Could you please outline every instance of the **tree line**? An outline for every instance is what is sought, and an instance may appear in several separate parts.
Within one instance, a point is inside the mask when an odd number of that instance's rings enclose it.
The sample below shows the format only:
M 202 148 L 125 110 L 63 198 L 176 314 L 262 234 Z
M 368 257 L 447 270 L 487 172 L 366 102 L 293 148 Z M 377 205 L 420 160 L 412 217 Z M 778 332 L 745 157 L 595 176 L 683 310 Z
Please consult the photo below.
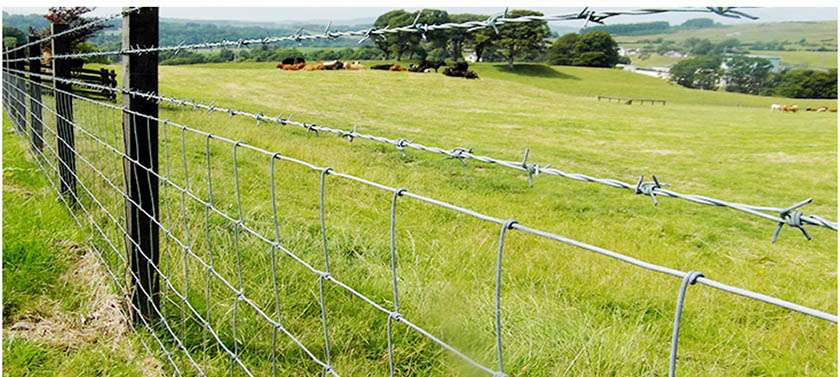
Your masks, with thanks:
M 768 59 L 739 55 L 704 55 L 682 60 L 670 68 L 671 80 L 680 85 L 696 89 L 715 90 L 722 87 L 726 91 L 760 95 L 771 95 L 795 98 L 823 98 L 828 99 L 837 98 L 837 68 L 825 71 L 806 69 L 785 70 L 773 73 L 773 65 Z

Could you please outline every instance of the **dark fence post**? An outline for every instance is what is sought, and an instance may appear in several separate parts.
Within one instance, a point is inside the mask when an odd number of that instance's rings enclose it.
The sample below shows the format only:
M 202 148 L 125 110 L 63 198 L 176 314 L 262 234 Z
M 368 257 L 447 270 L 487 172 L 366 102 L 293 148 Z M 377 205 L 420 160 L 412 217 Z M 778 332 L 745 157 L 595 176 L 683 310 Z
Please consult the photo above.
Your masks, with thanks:
M 18 132 L 24 133 L 26 128 L 26 117 L 25 92 L 25 83 L 23 74 L 20 72 L 12 74 L 15 78 L 14 91 L 13 98 L 16 98 L 17 128 Z M 23 48 L 14 52 L 14 59 L 26 59 L 26 52 Z M 15 69 L 18 71 L 24 71 L 26 62 L 24 61 L 19 61 L 14 63 Z
M 42 117 L 40 77 L 41 71 L 41 59 L 29 60 L 30 84 L 30 92 L 31 100 L 30 104 L 31 124 L 31 142 L 33 150 L 37 153 L 41 152 L 43 148 L 43 130 Z M 30 57 L 41 56 L 40 42 L 30 46 L 28 50 Z M 39 40 L 39 36 L 29 36 L 29 43 Z
M 156 269 L 159 258 L 159 228 L 157 224 L 159 203 L 158 154 L 158 106 L 155 100 L 124 94 L 122 100 L 127 110 L 123 112 L 123 131 L 124 149 L 127 156 L 124 160 L 124 174 L 126 189 L 129 197 L 126 201 L 126 217 L 128 233 L 127 248 L 133 284 L 132 301 L 137 310 L 132 310 L 132 320 L 138 325 L 144 318 L 151 323 L 160 304 L 159 279 Z M 135 47 L 147 48 L 159 46 L 159 30 L 158 7 L 144 7 L 123 16 L 122 41 L 123 50 Z M 140 54 L 127 54 L 122 56 L 123 85 L 127 90 L 158 94 L 158 52 Z
M 69 60 L 63 59 L 52 58 L 54 82 L 54 95 L 56 106 L 57 149 L 59 161 L 58 165 L 61 191 L 70 201 L 74 201 L 76 197 L 76 178 L 75 145 L 72 98 L 68 93 L 72 91 L 72 85 L 57 79 L 71 79 Z M 52 39 L 52 56 L 70 53 L 68 35 L 63 35 Z M 53 35 L 62 32 L 69 27 L 64 24 L 52 24 L 51 31 Z

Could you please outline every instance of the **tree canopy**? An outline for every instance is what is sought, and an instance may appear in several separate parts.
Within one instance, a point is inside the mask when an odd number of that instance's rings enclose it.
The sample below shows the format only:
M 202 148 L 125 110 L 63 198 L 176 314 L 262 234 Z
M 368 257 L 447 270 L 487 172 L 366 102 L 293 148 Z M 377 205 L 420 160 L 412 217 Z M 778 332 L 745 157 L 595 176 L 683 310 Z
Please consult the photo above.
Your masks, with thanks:
M 561 65 L 587 66 L 594 67 L 610 67 L 614 66 L 619 62 L 618 47 L 617 43 L 613 40 L 609 33 L 602 31 L 595 31 L 582 34 L 569 33 L 562 36 L 555 41 L 549 49 L 548 54 L 548 64 Z

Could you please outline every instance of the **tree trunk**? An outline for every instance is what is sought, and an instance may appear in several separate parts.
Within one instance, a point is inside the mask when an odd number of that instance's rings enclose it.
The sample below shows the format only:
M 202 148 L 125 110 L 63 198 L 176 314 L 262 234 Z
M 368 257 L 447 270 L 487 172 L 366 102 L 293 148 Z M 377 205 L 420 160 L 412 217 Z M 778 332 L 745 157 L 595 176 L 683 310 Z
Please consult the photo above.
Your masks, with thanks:
M 512 45 L 509 49 L 508 60 L 508 68 L 512 69 L 513 67 L 514 56 L 515 52 L 515 49 Z

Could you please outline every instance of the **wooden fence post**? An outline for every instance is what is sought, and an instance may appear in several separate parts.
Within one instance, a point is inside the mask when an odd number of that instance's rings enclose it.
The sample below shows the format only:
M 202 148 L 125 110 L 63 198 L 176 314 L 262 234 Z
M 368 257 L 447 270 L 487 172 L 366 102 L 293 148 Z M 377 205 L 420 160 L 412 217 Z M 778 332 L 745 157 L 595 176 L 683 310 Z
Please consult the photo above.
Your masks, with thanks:
M 123 133 L 124 149 L 127 156 L 124 160 L 124 174 L 126 190 L 129 197 L 125 203 L 128 234 L 127 250 L 133 284 L 132 301 L 136 309 L 131 311 L 133 323 L 138 324 L 144 319 L 152 323 L 160 304 L 159 277 L 156 270 L 159 259 L 159 180 L 157 175 L 159 162 L 158 149 L 158 106 L 155 100 L 124 94 L 121 100 L 128 111 L 123 111 Z M 155 7 L 143 7 L 124 16 L 122 27 L 122 42 L 123 50 L 135 47 L 147 48 L 159 46 L 159 10 Z M 127 90 L 158 94 L 158 52 L 127 54 L 122 57 L 123 84 Z
M 38 75 L 41 75 L 41 60 L 29 60 L 29 72 L 32 73 L 29 77 L 31 82 L 30 87 L 30 92 L 31 100 L 30 104 L 31 124 L 31 143 L 34 152 L 39 153 L 43 150 L 43 132 L 41 98 L 41 89 L 40 85 L 41 79 Z M 41 56 L 40 42 L 29 46 L 29 57 Z M 31 43 L 39 40 L 39 36 L 29 36 L 29 42 Z
M 69 60 L 63 59 L 52 59 L 54 82 L 54 95 L 56 107 L 56 124 L 59 177 L 60 181 L 60 190 L 72 203 L 76 199 L 76 169 L 73 106 L 72 98 L 68 93 L 72 91 L 72 85 L 56 79 L 71 79 Z M 68 35 L 63 35 L 52 39 L 52 56 L 70 53 Z M 52 24 L 51 31 L 53 35 L 62 32 L 69 27 L 65 24 Z
M 16 98 L 15 104 L 17 116 L 17 129 L 19 133 L 24 133 L 26 129 L 26 118 L 25 89 L 26 86 L 23 74 L 19 72 L 12 75 L 15 77 L 14 86 L 14 91 L 13 98 Z M 26 52 L 23 48 L 14 52 L 14 59 L 26 59 Z M 20 61 L 13 63 L 17 71 L 24 71 L 26 62 L 24 61 Z

